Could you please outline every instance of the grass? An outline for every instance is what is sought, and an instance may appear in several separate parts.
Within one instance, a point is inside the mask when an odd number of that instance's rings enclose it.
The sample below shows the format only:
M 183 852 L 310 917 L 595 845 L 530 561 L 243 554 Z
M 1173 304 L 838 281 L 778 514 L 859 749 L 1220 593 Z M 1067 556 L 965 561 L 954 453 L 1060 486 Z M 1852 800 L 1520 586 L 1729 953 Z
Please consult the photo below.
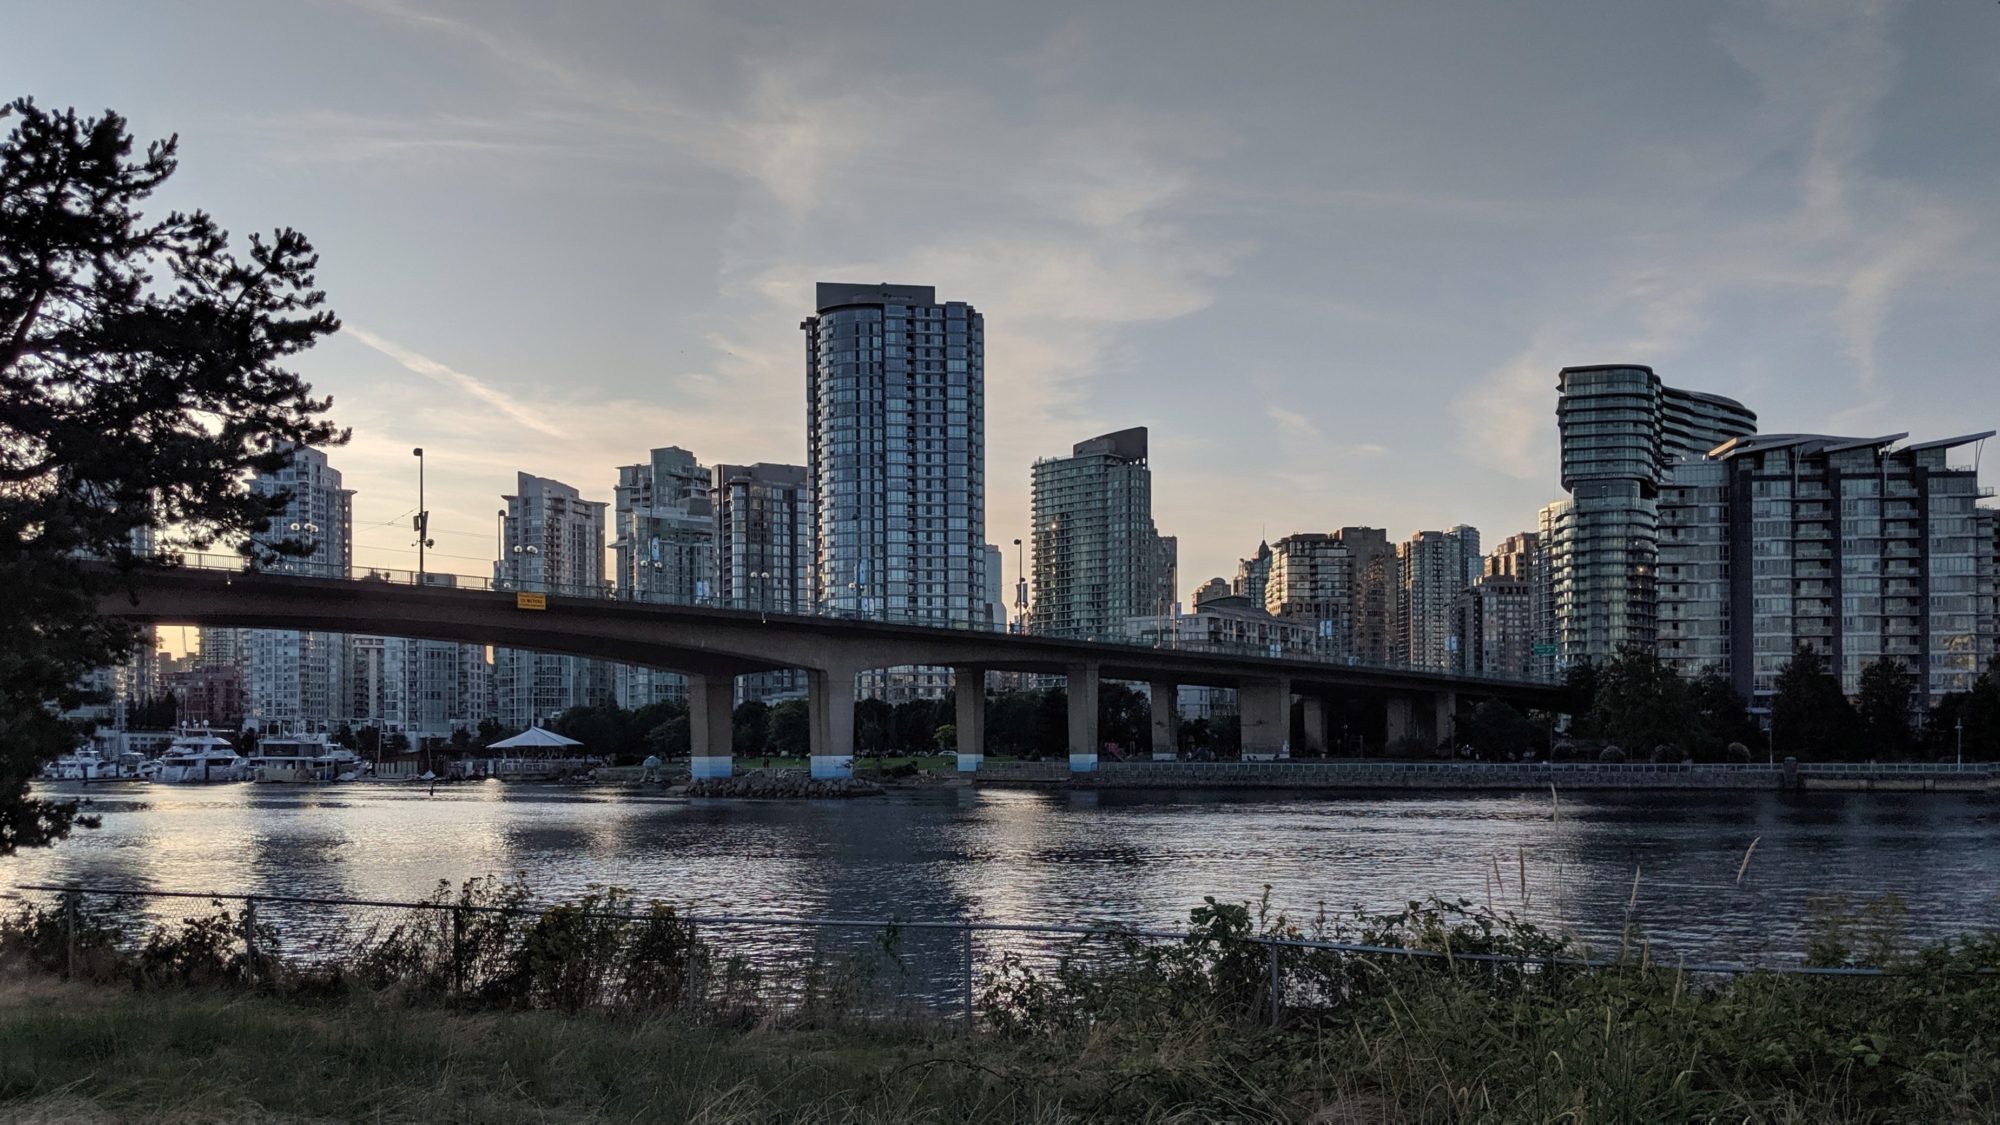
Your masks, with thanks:
M 582 909 L 605 898 L 545 909 L 505 928 L 402 931 L 330 978 L 275 967 L 235 940 L 242 918 L 195 919 L 128 954 L 84 940 L 77 963 L 98 985 L 55 980 L 69 947 L 46 913 L 1 925 L 0 1120 L 211 1120 L 844 1122 L 1572 1121 L 1892 1122 L 2000 1121 L 2000 938 L 1903 951 L 1891 903 L 1818 915 L 1812 953 L 1818 963 L 1886 962 L 1898 975 L 1691 977 L 1640 952 L 1618 969 L 1582 970 L 1564 939 L 1461 903 L 1414 903 L 1399 913 L 1297 923 L 1213 899 L 1192 910 L 1183 940 L 1151 942 L 1099 936 L 1057 963 L 1002 959 L 984 977 L 977 1034 L 950 1020 L 871 1007 L 839 988 L 813 1007 L 717 1002 L 722 962 L 669 914 L 613 927 Z M 1249 940 L 1260 935 L 1325 937 L 1450 954 L 1428 959 L 1292 950 L 1285 961 L 1286 1011 L 1271 1021 L 1267 949 Z M 659 970 L 640 999 L 588 974 L 639 950 Z M 476 881 L 459 894 L 477 906 L 525 889 Z M 1467 959 L 1478 953 L 1522 958 L 1498 964 Z M 470 960 L 474 986 L 451 983 Z
M 975 1084 L 898 1068 L 927 1058 L 923 1038 L 881 1039 L 851 1034 L 711 1030 L 667 1019 L 633 1020 L 563 1016 L 548 1012 L 452 1013 L 363 1000 L 336 1007 L 305 1007 L 270 998 L 210 991 L 140 992 L 43 980 L 0 986 L 0 1117 L 11 1120 L 542 1122 L 550 1120 L 653 1120 L 686 1122 L 938 1120 L 946 1107 L 1000 1121 L 1009 1113 L 1004 1096 L 979 1091 Z

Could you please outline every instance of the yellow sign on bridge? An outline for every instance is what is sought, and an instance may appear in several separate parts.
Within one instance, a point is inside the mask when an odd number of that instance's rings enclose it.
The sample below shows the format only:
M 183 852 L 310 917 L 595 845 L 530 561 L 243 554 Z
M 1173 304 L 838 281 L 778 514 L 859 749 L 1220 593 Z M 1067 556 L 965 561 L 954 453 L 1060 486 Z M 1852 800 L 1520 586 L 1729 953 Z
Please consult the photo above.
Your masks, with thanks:
M 547 597 L 544 593 L 517 592 L 516 599 L 516 609 L 531 610 L 547 610 Z

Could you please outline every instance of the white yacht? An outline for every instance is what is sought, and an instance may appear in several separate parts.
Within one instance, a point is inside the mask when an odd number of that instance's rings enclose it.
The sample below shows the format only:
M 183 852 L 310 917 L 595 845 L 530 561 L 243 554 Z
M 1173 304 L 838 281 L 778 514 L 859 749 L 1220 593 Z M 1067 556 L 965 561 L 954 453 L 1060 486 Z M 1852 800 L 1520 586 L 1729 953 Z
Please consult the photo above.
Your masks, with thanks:
M 354 780 L 365 773 L 365 765 L 355 752 L 347 748 L 331 745 L 324 734 L 269 736 L 261 740 L 247 763 L 251 769 L 254 780 L 261 783 L 295 784 Z
M 158 760 L 150 780 L 161 783 L 188 784 L 245 781 L 250 775 L 247 762 L 235 752 L 230 743 L 206 727 L 184 728 L 178 733 Z
M 58 758 L 44 766 L 41 772 L 41 779 L 51 781 L 92 781 L 129 780 L 138 776 L 135 768 L 115 759 L 108 758 L 94 747 L 82 747 Z

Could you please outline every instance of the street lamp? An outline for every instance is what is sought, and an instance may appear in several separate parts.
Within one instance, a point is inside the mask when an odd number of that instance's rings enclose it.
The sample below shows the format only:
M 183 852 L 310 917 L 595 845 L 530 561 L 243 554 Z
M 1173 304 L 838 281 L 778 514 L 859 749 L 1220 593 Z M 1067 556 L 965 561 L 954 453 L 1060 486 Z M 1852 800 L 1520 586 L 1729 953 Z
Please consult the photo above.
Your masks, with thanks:
M 505 522 L 507 513 L 505 509 L 500 509 L 496 511 L 497 520 L 496 529 L 496 568 L 504 559 L 506 553 L 504 544 L 505 534 Z
M 413 456 L 417 458 L 419 465 L 419 508 L 413 519 L 413 529 L 417 536 L 416 545 L 418 552 L 417 585 L 425 584 L 425 550 L 434 543 L 428 536 L 428 514 L 425 504 L 424 450 L 420 447 L 412 449 Z
M 1957 766 L 1963 767 L 1963 720 L 1961 716 L 1956 721 L 1955 726 L 1957 750 Z
M 1014 624 L 1014 629 L 1016 633 L 1025 632 L 1025 616 L 1027 604 L 1028 586 L 1025 570 L 1023 542 L 1022 538 L 1014 538 L 1013 543 L 1017 548 L 1016 618 Z

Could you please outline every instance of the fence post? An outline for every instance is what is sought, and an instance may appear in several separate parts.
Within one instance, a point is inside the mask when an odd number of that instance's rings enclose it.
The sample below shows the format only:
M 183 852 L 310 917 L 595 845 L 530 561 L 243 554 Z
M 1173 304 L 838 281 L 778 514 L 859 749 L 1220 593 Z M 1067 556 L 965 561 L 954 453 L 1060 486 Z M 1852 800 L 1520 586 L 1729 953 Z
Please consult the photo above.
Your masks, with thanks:
M 974 938 L 972 925 L 968 919 L 964 925 L 962 933 L 963 941 L 963 1000 L 966 1028 L 968 1035 L 974 1030 L 976 1025 L 974 966 Z
M 688 924 L 688 938 L 690 951 L 685 984 L 685 999 L 687 1007 L 690 1011 L 695 1011 L 701 1002 L 700 991 L 702 986 L 701 969 L 703 961 L 698 928 L 691 920 Z
M 464 941 L 465 913 L 464 908 L 453 908 L 450 913 L 452 932 L 451 969 L 451 982 L 453 997 L 462 997 L 464 993 L 466 971 Z
M 256 901 L 254 897 L 245 898 L 241 919 L 241 923 L 245 945 L 247 959 L 254 974 L 257 954 L 256 937 Z
M 1274 1027 L 1279 1024 L 1282 1011 L 1282 999 L 1281 966 L 1280 962 L 1281 948 L 1277 943 L 1273 942 L 1267 945 L 1269 956 L 1270 982 L 1269 1006 L 1271 1023 Z
M 67 962 L 66 979 L 74 979 L 76 975 L 80 892 L 73 890 L 64 893 L 64 910 L 67 953 Z

